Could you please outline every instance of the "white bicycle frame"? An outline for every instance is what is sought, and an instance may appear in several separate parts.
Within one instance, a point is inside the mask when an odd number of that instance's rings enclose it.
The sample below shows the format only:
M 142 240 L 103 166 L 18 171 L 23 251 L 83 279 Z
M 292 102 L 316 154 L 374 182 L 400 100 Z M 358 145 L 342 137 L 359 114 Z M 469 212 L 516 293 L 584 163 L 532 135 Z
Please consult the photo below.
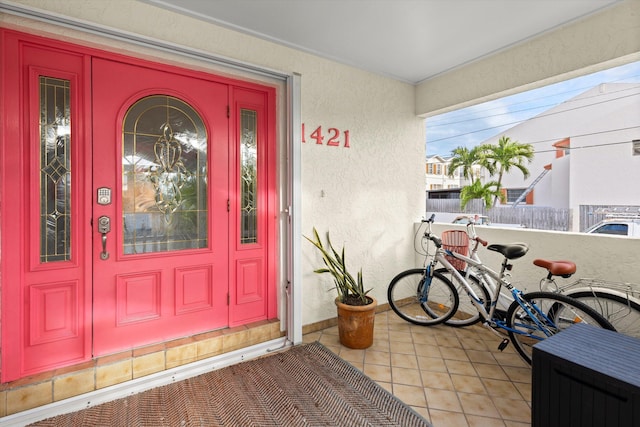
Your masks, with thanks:
M 454 275 L 458 282 L 463 285 L 471 301 L 485 321 L 491 321 L 503 287 L 509 290 L 511 294 L 511 303 L 515 298 L 515 293 L 521 292 L 508 282 L 510 281 L 505 280 L 506 260 L 502 264 L 501 272 L 499 273 L 482 263 L 473 250 L 472 254 L 473 258 L 441 248 L 437 248 L 434 258 L 434 264 L 439 263 L 445 267 L 447 271 Z M 467 263 L 467 269 L 464 271 L 468 272 L 470 266 L 478 273 L 476 276 L 480 281 L 481 285 L 485 285 L 490 294 L 491 301 L 489 311 L 487 311 L 483 302 L 471 287 L 467 281 L 460 273 L 445 257 L 450 256 Z
M 472 263 L 466 262 L 466 266 L 464 273 L 468 276 L 474 276 L 483 287 L 487 289 L 492 300 L 491 307 L 499 305 L 505 312 L 514 300 L 511 292 L 505 292 L 501 285 L 496 299 L 495 297 L 497 285 L 496 281 L 501 281 L 500 276 L 494 271 L 484 265 L 477 253 L 480 242 L 477 240 L 477 236 L 475 232 L 475 220 L 471 216 L 467 225 L 467 236 L 476 243 L 475 244 L 468 258 L 460 254 L 452 252 L 451 256 L 461 260 L 465 260 L 469 259 L 473 261 Z M 482 265 L 485 269 L 494 273 L 494 277 L 486 274 L 481 269 L 473 268 L 479 265 Z M 508 282 L 503 279 L 508 275 L 503 272 L 501 276 L 503 277 L 502 283 L 506 285 Z M 507 285 L 503 287 L 509 289 Z M 493 315 L 493 311 L 491 311 L 490 315 Z

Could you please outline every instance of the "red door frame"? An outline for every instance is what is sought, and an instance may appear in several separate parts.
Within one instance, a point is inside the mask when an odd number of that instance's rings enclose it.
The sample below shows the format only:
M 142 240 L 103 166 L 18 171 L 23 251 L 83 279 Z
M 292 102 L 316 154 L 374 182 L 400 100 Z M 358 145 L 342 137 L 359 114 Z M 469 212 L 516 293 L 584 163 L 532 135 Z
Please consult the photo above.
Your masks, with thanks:
M 63 292 L 56 294 L 48 301 L 47 286 L 35 284 L 49 273 L 32 261 L 38 260 L 33 248 L 38 248 L 38 222 L 32 220 L 34 197 L 28 186 L 30 174 L 34 166 L 33 143 L 38 143 L 38 124 L 29 123 L 34 94 L 29 95 L 29 74 L 38 75 L 38 66 L 48 71 L 58 71 L 61 78 L 72 77 L 76 87 L 72 89 L 77 111 L 72 126 L 75 141 L 91 141 L 90 108 L 90 61 L 93 56 L 145 66 L 162 67 L 184 75 L 227 84 L 232 88 L 264 93 L 264 113 L 266 126 L 265 177 L 267 184 L 262 197 L 267 201 L 262 207 L 266 222 L 264 255 L 266 264 L 263 270 L 266 285 L 263 291 L 266 303 L 249 311 L 230 304 L 230 325 L 277 317 L 277 279 L 278 193 L 276 174 L 277 155 L 276 150 L 275 88 L 132 58 L 121 55 L 0 28 L 0 61 L 1 83 L 0 174 L 0 267 L 2 342 L 2 382 L 91 359 L 92 250 L 91 241 L 95 233 L 91 226 L 93 202 L 95 198 L 90 183 L 77 183 L 75 187 L 74 223 L 77 239 L 72 260 L 60 269 L 65 270 L 67 264 L 78 271 L 71 280 L 78 291 L 71 297 Z M 77 351 L 68 350 L 66 356 L 43 363 L 31 359 L 30 353 L 43 352 L 34 342 L 28 319 L 29 303 L 35 296 L 46 305 L 62 300 L 78 303 L 71 311 L 77 324 L 62 325 L 75 334 Z M 29 64 L 29 48 L 73 58 L 77 66 L 72 70 L 60 70 L 62 62 L 46 63 L 47 55 L 41 56 L 41 63 Z M 76 167 L 91 164 L 91 145 L 75 143 L 74 154 Z M 39 321 L 56 325 L 61 321 L 57 318 L 48 318 L 45 314 Z M 230 242 L 229 255 L 237 252 L 234 244 Z M 230 201 L 230 215 L 234 214 L 235 204 Z M 230 220 L 230 230 L 235 230 L 234 222 Z M 230 271 L 235 269 L 231 262 Z

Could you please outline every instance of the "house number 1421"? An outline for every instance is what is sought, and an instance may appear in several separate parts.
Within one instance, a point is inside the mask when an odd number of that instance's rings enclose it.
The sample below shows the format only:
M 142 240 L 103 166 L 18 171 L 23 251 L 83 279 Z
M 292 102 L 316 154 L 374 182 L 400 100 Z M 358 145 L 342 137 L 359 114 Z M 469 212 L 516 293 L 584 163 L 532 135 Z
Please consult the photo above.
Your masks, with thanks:
M 342 146 L 345 148 L 349 148 L 349 130 L 342 131 L 336 128 L 328 128 L 325 135 L 322 126 L 319 126 L 308 135 L 309 140 L 315 140 L 316 144 L 322 145 L 325 144 L 328 146 Z M 302 142 L 307 143 L 307 137 L 305 129 L 305 125 L 303 122 L 302 127 Z

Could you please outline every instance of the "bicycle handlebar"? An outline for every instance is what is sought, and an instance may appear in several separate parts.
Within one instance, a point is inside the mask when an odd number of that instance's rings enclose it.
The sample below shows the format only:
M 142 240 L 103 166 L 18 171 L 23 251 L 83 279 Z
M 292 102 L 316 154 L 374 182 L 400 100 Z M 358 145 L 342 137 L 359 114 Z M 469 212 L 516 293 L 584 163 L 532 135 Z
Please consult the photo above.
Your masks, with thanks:
M 426 223 L 433 223 L 435 218 L 435 213 L 431 215 L 429 219 L 422 219 L 421 222 Z
M 480 238 L 476 236 L 477 237 L 472 238 L 472 240 L 474 240 L 486 247 L 488 244 L 488 242 L 487 241 Z
M 425 220 L 423 218 L 422 223 L 427 223 L 429 228 L 425 231 L 424 236 L 430 240 L 435 244 L 438 249 L 442 246 L 442 242 L 440 238 L 436 236 L 431 234 L 431 226 L 434 221 L 435 217 L 435 214 L 432 214 L 429 219 Z

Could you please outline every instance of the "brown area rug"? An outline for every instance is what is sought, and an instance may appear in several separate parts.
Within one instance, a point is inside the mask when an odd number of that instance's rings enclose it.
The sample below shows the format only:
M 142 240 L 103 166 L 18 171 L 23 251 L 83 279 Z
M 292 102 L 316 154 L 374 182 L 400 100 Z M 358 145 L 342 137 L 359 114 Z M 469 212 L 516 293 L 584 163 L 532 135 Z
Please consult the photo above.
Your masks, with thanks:
M 317 342 L 294 347 L 279 353 L 235 365 L 76 412 L 47 419 L 32 425 L 44 426 L 276 426 L 431 426 L 428 422 L 407 406 L 352 366 Z

